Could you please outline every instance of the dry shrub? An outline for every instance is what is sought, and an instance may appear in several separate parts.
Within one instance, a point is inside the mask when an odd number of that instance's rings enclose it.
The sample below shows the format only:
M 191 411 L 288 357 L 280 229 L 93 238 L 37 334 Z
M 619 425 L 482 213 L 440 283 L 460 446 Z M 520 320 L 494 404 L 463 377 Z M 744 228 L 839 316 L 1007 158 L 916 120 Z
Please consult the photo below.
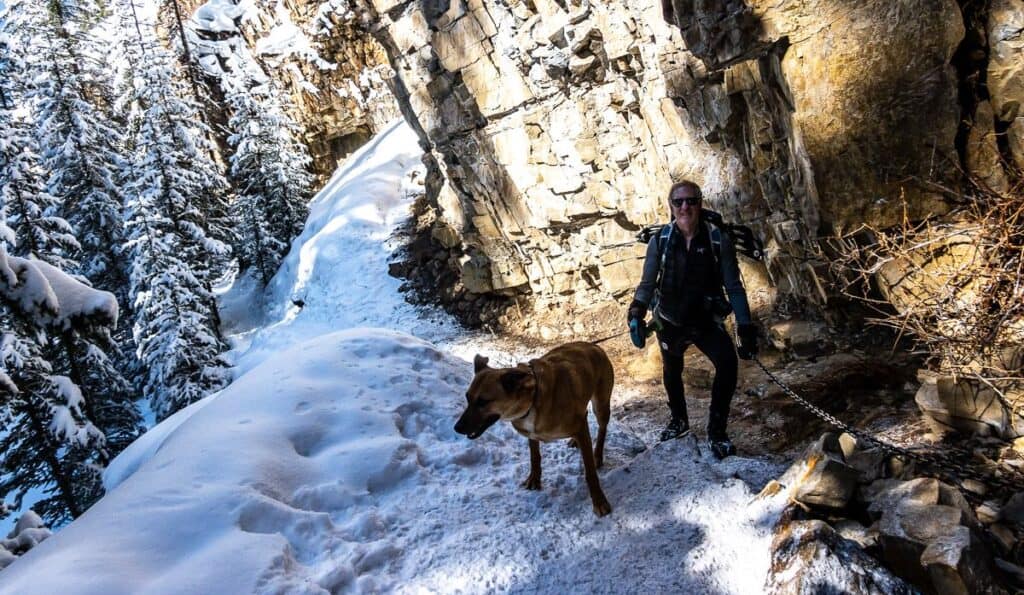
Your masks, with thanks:
M 939 374 L 970 377 L 990 386 L 1006 399 L 1006 391 L 1021 386 L 1024 345 L 1024 183 L 1007 193 L 997 193 L 975 184 L 970 194 L 948 193 L 957 206 L 948 214 L 916 222 L 905 219 L 897 228 L 881 230 L 866 226 L 830 242 L 836 256 L 832 262 L 832 275 L 839 292 L 869 306 L 874 313 L 869 322 L 896 329 L 898 337 L 910 339 L 929 356 L 928 365 Z

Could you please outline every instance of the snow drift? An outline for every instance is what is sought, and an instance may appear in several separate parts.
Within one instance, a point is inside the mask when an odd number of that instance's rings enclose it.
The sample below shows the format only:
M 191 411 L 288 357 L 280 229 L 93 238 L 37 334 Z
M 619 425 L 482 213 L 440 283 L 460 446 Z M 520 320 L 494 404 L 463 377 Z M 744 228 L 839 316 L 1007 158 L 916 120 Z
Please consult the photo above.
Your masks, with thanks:
M 613 422 L 608 447 L 609 470 L 601 479 L 614 510 L 607 520 L 594 518 L 576 452 L 559 443 L 544 446 L 545 489 L 532 493 L 519 488 L 528 466 L 526 442 L 502 422 L 473 443 L 453 432 L 472 367 L 418 339 L 391 331 L 360 329 L 325 335 L 265 361 L 197 410 L 151 449 L 149 434 L 122 456 L 151 456 L 83 516 L 4 571 L 0 593 L 197 593 L 433 591 L 613 591 L 620 584 L 643 585 L 656 590 L 715 590 L 756 593 L 764 579 L 768 562 L 767 542 L 775 512 L 775 501 L 754 501 L 744 480 L 761 484 L 772 472 L 764 463 L 736 458 L 715 466 L 689 442 L 675 441 L 650 450 Z

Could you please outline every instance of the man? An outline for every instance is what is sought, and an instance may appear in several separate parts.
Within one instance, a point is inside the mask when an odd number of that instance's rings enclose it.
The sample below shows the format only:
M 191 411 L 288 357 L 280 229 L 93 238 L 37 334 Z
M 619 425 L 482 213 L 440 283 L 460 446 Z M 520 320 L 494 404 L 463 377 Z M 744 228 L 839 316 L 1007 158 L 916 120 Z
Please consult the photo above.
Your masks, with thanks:
M 628 311 L 628 320 L 643 324 L 649 305 L 654 307 L 654 318 L 661 326 L 657 333 L 663 365 L 663 378 L 672 418 L 660 437 L 662 441 L 685 436 L 690 432 L 682 378 L 685 350 L 693 344 L 710 359 L 715 369 L 707 431 L 708 444 L 712 453 L 719 459 L 735 454 L 735 448 L 725 432 L 732 397 L 737 385 L 737 353 L 723 321 L 731 308 L 735 313 L 740 345 L 738 352 L 742 359 L 752 359 L 757 353 L 757 331 L 752 322 L 745 290 L 742 284 L 734 247 L 728 234 L 701 218 L 701 188 L 691 180 L 673 184 L 669 192 L 669 204 L 674 220 L 649 241 L 642 277 Z M 722 295 L 723 286 L 728 297 L 728 303 Z

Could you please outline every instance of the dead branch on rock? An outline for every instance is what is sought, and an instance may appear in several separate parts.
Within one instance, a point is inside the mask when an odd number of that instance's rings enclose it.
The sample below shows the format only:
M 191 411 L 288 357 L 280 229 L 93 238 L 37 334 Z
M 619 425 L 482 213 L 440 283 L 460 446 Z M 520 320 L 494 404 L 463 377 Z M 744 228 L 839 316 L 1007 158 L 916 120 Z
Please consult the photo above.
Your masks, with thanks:
M 836 254 L 830 265 L 837 292 L 867 306 L 874 313 L 869 322 L 894 329 L 899 338 L 908 337 L 931 356 L 928 364 L 937 372 L 976 379 L 990 386 L 1016 412 L 1021 408 L 1006 388 L 1024 382 L 1024 205 L 1024 182 L 1004 195 L 976 185 L 971 192 L 960 196 L 953 213 L 912 222 L 904 215 L 901 225 L 883 230 L 866 225 L 829 242 Z

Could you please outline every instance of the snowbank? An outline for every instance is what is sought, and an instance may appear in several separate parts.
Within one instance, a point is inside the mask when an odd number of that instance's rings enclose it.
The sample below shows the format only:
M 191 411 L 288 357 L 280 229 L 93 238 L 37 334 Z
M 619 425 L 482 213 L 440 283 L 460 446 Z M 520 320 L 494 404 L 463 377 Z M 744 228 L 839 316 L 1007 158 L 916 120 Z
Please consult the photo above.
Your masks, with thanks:
M 750 485 L 759 486 L 777 471 L 763 463 L 739 458 L 716 464 L 691 443 L 676 441 L 650 449 L 613 420 L 602 483 L 614 509 L 609 518 L 594 517 L 576 451 L 560 443 L 544 445 L 544 489 L 535 493 L 519 488 L 528 468 L 527 442 L 501 422 L 476 442 L 457 436 L 451 428 L 463 405 L 472 367 L 418 339 L 392 331 L 355 329 L 322 336 L 262 363 L 145 448 L 127 450 L 114 465 L 138 469 L 79 519 L 3 571 L 0 593 L 194 593 L 488 591 L 611 592 L 630 585 L 656 591 L 759 592 L 767 570 L 769 535 L 780 501 L 753 501 Z
M 171 432 L 162 432 L 162 443 L 124 452 L 116 466 L 138 468 L 83 516 L 4 571 L 0 593 L 249 593 L 278 587 L 298 590 L 317 583 L 330 590 L 368 569 L 369 560 L 395 548 L 382 526 L 382 517 L 397 514 L 397 509 L 382 515 L 373 504 L 390 492 L 409 489 L 431 471 L 418 442 L 434 440 L 457 443 L 450 426 L 470 369 L 466 363 L 448 358 L 425 342 L 388 331 L 359 330 L 328 335 L 284 353 L 247 374 L 192 413 Z M 321 564 L 323 556 L 338 556 L 337 564 Z M 423 430 L 421 436 L 406 437 L 416 428 Z

